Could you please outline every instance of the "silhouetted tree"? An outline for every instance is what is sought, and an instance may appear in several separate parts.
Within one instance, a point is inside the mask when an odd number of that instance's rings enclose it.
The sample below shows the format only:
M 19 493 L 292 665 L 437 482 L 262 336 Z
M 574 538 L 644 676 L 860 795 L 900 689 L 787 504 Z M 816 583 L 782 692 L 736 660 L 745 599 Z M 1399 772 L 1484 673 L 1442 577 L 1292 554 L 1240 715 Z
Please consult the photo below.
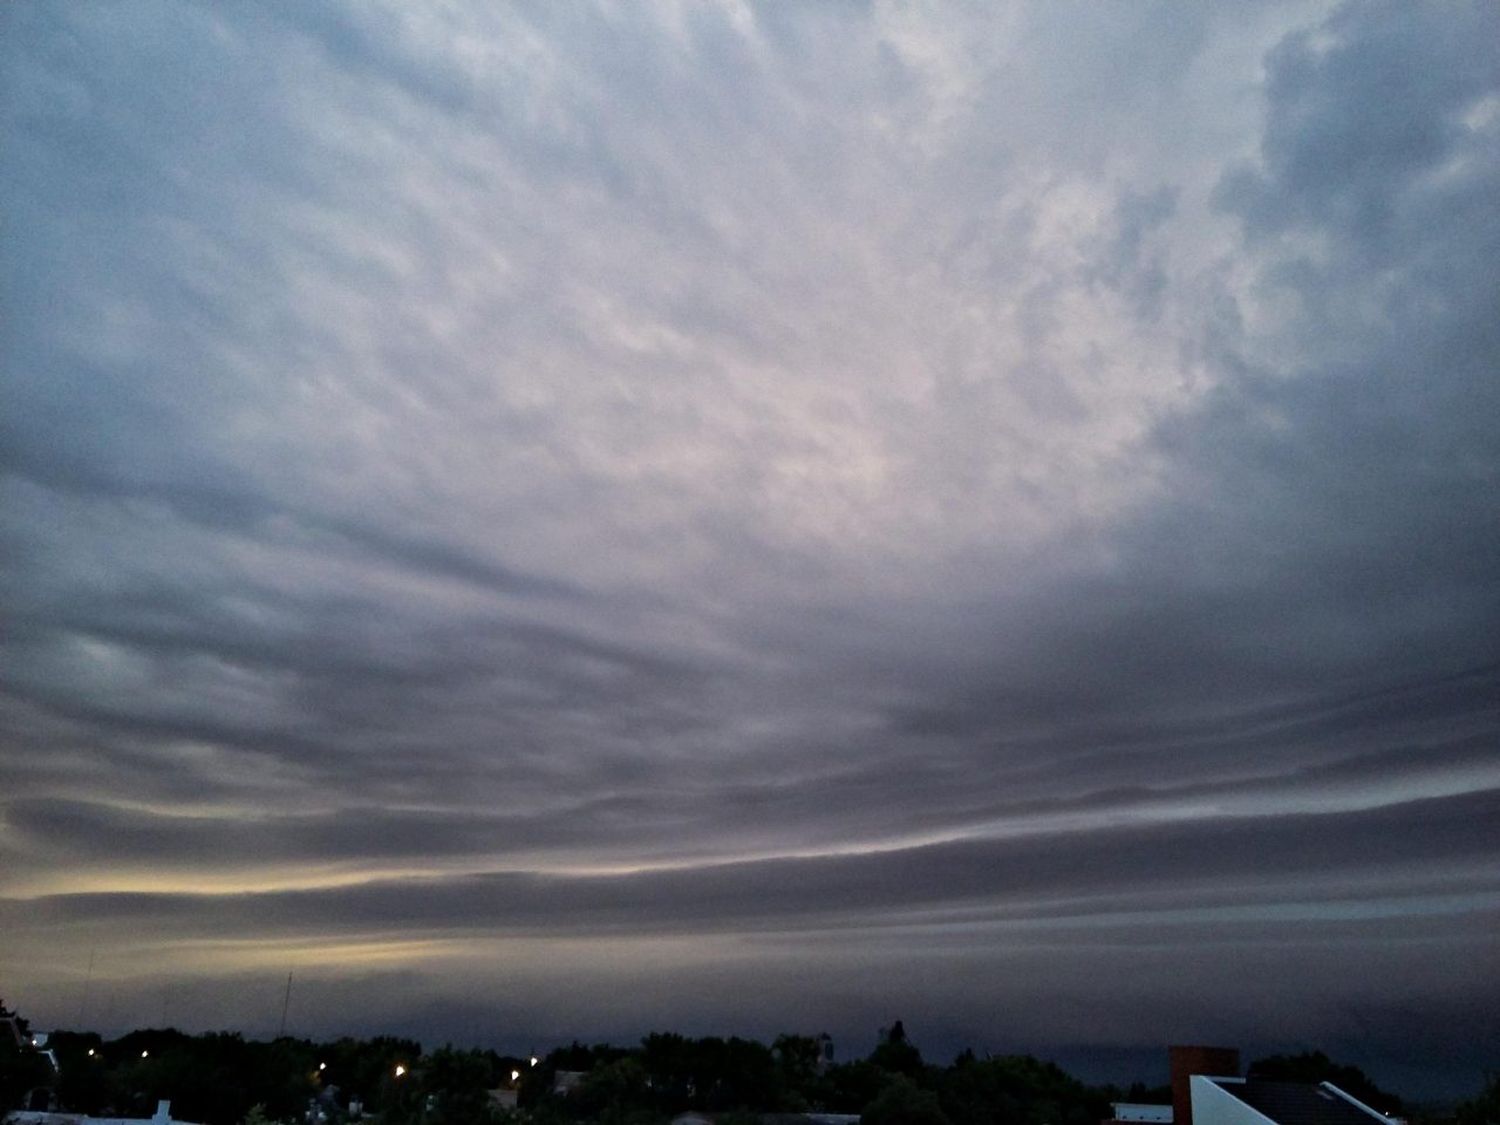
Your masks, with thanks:
M 651 1086 L 657 1107 L 668 1113 L 688 1108 L 696 1091 L 696 1078 L 697 1052 L 694 1044 L 682 1035 L 670 1033 L 654 1033 L 643 1039 L 641 1060 Z
M 861 1125 L 952 1125 L 942 1110 L 937 1096 L 930 1091 L 922 1089 L 904 1075 L 898 1075 L 890 1081 L 876 1098 L 862 1110 Z
M 1458 1103 L 1454 1114 L 1456 1125 L 1500 1125 L 1500 1071 L 1487 1076 L 1485 1088 L 1475 1097 Z
M 1026 1055 L 977 1060 L 971 1054 L 959 1058 L 953 1067 L 932 1075 L 941 1107 L 955 1125 L 1092 1125 L 1109 1116 L 1107 1092 L 1085 1086 L 1054 1065 Z
M 920 1074 L 923 1068 L 923 1062 L 919 1050 L 908 1042 L 903 1022 L 899 1018 L 883 1037 L 870 1056 L 870 1061 L 884 1071 L 914 1077 Z
M 0 1029 L 0 1112 L 23 1107 L 23 1101 L 34 1088 L 50 1086 L 54 1077 L 51 1067 L 45 1057 L 27 1045 L 18 1045 L 7 1029 Z
M 822 1076 L 819 1072 L 822 1046 L 819 1040 L 808 1036 L 781 1034 L 774 1042 L 772 1048 L 779 1080 L 779 1103 L 774 1108 L 787 1111 L 802 1112 L 822 1105 L 827 1095 Z
M 824 1079 L 828 1094 L 826 1107 L 829 1111 L 843 1113 L 859 1113 L 876 1098 L 890 1079 L 891 1075 L 867 1059 L 830 1067 Z
M 597 1066 L 587 1074 L 569 1100 L 572 1115 L 588 1118 L 606 1125 L 622 1125 L 653 1120 L 657 1117 L 646 1071 L 638 1057 L 624 1057 Z
M 490 1062 L 482 1052 L 457 1050 L 446 1046 L 426 1058 L 422 1066 L 419 1086 L 425 1099 L 426 1121 L 430 1123 L 452 1123 L 462 1125 L 486 1121 L 490 1115 L 488 1093 L 493 1077 Z

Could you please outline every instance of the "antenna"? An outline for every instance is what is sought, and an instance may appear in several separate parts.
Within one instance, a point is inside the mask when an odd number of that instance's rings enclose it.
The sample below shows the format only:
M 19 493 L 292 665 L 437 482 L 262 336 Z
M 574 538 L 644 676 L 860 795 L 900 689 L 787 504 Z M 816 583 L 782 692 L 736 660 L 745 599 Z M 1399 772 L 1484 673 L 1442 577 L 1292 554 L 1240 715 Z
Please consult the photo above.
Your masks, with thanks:
M 79 1004 L 78 1016 L 76 1022 L 79 1031 L 87 1030 L 84 1020 L 87 1010 L 90 988 L 95 960 L 96 946 L 91 946 L 86 976 Z
M 293 973 L 289 971 L 286 984 L 280 1026 L 278 1033 L 278 1038 L 284 1037 L 286 1032 L 287 1012 L 288 1012 Z

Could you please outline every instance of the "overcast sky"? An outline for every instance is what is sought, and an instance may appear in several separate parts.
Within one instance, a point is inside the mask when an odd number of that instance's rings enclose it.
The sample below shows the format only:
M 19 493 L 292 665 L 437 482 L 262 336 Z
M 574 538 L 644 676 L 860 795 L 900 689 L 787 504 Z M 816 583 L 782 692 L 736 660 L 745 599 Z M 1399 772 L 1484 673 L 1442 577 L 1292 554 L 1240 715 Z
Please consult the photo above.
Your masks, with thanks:
M 1407 1089 L 1477 1086 L 1500 1032 L 1500 8 L 1491 3 L 1095 4 L 114 4 L 33 1 L 0 10 L 3 133 L 0 802 L 0 994 L 44 1025 L 276 1028 L 287 971 L 297 974 L 289 1026 L 308 1035 L 387 1030 L 522 1049 L 562 1039 L 829 1030 L 851 1056 L 895 1017 L 939 1060 L 962 1045 L 1090 1060 L 1162 1058 L 1168 1041 L 1325 1050 Z

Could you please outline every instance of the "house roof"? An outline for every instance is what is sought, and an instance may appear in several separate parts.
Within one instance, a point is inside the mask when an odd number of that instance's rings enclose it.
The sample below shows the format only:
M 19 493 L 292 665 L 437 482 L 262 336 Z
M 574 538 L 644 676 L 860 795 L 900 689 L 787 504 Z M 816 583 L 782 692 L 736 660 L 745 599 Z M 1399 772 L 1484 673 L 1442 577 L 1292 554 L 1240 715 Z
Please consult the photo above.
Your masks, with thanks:
M 1250 1078 L 1241 1082 L 1220 1083 L 1220 1087 L 1279 1125 L 1371 1125 L 1391 1120 L 1382 1115 L 1361 1107 L 1328 1083 L 1317 1085 Z

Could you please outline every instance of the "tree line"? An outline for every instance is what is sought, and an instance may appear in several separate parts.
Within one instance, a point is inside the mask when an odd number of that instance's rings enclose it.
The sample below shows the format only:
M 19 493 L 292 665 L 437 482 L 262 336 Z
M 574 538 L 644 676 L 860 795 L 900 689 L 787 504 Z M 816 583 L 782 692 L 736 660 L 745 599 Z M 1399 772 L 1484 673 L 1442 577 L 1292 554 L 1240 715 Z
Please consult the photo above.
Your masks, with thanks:
M 1024 1054 L 982 1058 L 966 1050 L 945 1067 L 927 1063 L 898 1020 L 867 1058 L 833 1063 L 819 1038 L 787 1033 L 768 1046 L 755 1040 L 652 1033 L 634 1047 L 572 1043 L 536 1058 L 448 1046 L 426 1053 L 417 1041 L 393 1037 L 319 1041 L 290 1037 L 257 1042 L 229 1032 L 190 1035 L 173 1029 L 136 1031 L 109 1041 L 91 1032 L 53 1032 L 47 1043 L 57 1067 L 18 1036 L 0 1035 L 0 1110 L 21 1108 L 29 1095 L 75 1113 L 149 1117 L 159 1099 L 171 1099 L 173 1116 L 205 1125 L 266 1125 L 296 1122 L 335 1125 L 360 1118 L 392 1125 L 660 1125 L 685 1112 L 712 1115 L 720 1125 L 791 1125 L 776 1116 L 818 1112 L 860 1115 L 862 1125 L 1095 1125 L 1111 1116 L 1111 1101 L 1169 1102 L 1169 1090 L 1088 1085 L 1053 1064 Z M 1249 1072 L 1298 1082 L 1329 1080 L 1382 1111 L 1401 1113 L 1401 1100 L 1377 1087 L 1362 1072 L 1315 1053 L 1258 1060 Z M 1454 1125 L 1500 1125 L 1500 1081 L 1492 1079 L 1483 1095 L 1457 1108 Z

